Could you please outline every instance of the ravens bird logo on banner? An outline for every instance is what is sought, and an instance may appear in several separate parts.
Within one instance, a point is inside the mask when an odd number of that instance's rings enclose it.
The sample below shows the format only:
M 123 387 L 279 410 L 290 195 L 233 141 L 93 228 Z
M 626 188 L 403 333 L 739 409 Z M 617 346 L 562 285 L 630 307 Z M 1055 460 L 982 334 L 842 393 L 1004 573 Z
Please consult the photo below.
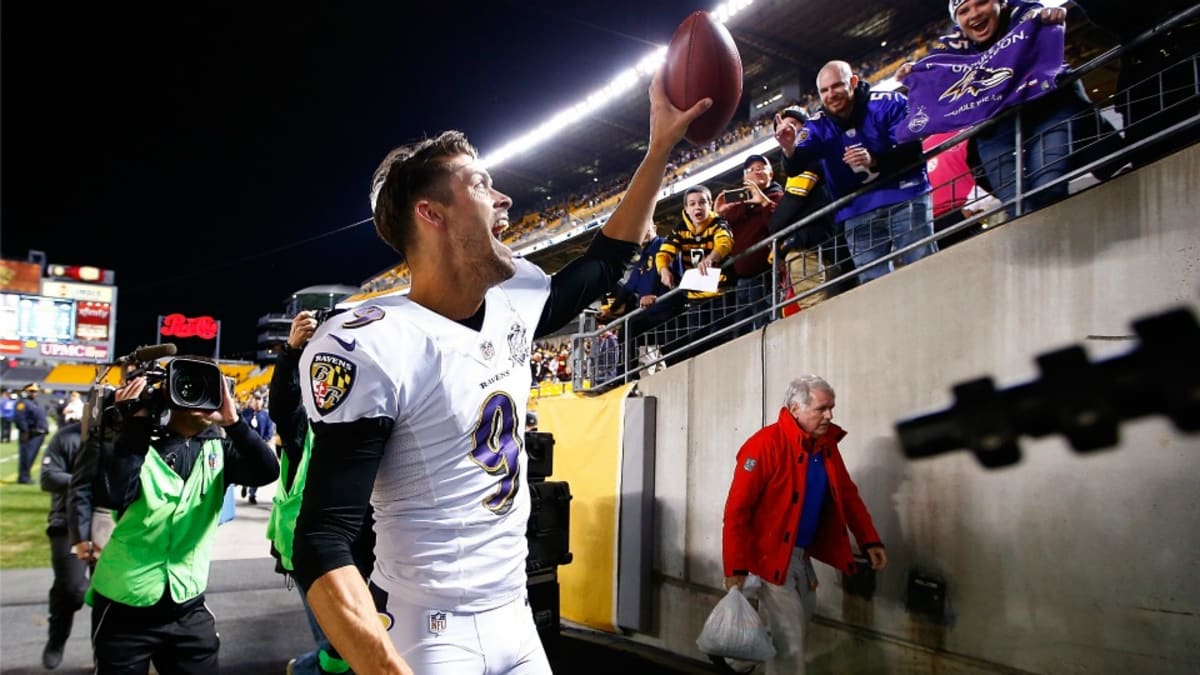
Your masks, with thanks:
M 998 86 L 1013 77 L 1014 71 L 1010 68 L 1003 68 L 995 69 L 980 66 L 968 70 L 957 82 L 942 93 L 939 97 L 939 101 L 948 101 L 952 103 L 964 96 L 978 97 L 983 92 Z

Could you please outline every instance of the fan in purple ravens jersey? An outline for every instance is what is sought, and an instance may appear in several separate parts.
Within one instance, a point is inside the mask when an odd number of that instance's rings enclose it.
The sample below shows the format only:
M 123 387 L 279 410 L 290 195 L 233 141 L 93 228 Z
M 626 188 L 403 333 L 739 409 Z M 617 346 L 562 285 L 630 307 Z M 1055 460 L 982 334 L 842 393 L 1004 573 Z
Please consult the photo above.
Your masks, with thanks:
M 639 244 L 672 151 L 692 121 L 712 105 L 708 98 L 684 112 L 670 105 L 658 75 L 652 85 L 648 149 L 621 202 L 584 254 L 552 276 L 514 254 L 498 237 L 508 225 L 511 200 L 497 189 L 463 133 L 453 131 L 389 152 L 376 172 L 371 189 L 376 233 L 406 259 L 412 274 L 409 294 L 384 296 L 320 326 L 301 358 L 303 399 L 313 428 L 312 458 L 293 544 L 295 573 L 329 639 L 357 673 L 483 674 L 551 672 L 525 599 L 526 530 L 530 503 L 524 475 L 527 459 L 522 447 L 530 379 L 529 356 L 533 339 L 559 328 L 616 285 Z M 374 506 L 377 557 L 368 588 L 354 567 L 349 549 L 368 504 Z
M 897 143 L 895 129 L 908 113 L 905 96 L 895 92 L 872 92 L 868 82 L 862 81 L 845 61 L 829 61 L 818 73 L 817 84 L 823 110 L 797 130 L 788 125 L 777 125 L 775 136 L 784 155 L 784 165 L 789 177 L 813 171 L 822 174 L 834 200 L 857 195 L 835 212 L 835 220 L 842 229 L 856 266 L 861 268 L 890 253 L 932 235 L 930 188 L 919 142 Z M 902 255 L 899 262 L 907 264 L 936 251 L 936 244 L 925 244 Z M 890 272 L 892 261 L 865 269 L 858 277 L 862 283 Z

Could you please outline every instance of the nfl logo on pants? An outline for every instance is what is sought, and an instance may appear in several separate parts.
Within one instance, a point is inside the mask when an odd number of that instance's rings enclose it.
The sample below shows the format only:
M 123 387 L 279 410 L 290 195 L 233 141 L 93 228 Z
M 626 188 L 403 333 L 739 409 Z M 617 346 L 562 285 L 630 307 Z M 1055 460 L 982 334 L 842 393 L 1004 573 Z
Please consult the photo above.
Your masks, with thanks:
M 437 635 L 446 630 L 447 626 L 447 616 L 445 612 L 434 612 L 429 614 L 428 619 L 428 628 L 430 633 Z

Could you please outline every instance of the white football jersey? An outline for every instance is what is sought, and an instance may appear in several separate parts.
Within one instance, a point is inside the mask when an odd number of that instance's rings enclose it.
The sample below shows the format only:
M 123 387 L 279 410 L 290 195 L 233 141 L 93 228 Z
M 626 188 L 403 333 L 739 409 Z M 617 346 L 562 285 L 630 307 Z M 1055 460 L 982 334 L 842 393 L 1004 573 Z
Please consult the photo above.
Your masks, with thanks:
M 526 533 L 530 510 L 523 436 L 531 377 L 529 361 L 534 332 L 550 290 L 549 276 L 528 261 L 517 259 L 515 277 L 487 291 L 485 319 L 477 332 L 400 296 L 383 297 L 326 321 L 313 337 L 301 360 L 303 400 L 310 420 L 332 423 L 379 417 L 395 419 L 372 493 L 377 541 L 373 583 L 413 604 L 453 611 L 480 611 L 502 605 L 525 592 Z M 337 478 L 309 475 L 308 481 Z

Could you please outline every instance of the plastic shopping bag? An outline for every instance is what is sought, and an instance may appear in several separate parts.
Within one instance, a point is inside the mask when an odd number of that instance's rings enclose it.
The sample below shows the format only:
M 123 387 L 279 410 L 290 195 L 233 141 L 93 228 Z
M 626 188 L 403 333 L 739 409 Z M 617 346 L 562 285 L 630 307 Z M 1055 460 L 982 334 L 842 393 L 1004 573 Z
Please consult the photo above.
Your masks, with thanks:
M 765 662 L 774 657 L 775 650 L 768 632 L 761 619 L 738 587 L 734 585 L 710 613 L 696 642 L 697 646 L 703 653 L 746 661 Z

